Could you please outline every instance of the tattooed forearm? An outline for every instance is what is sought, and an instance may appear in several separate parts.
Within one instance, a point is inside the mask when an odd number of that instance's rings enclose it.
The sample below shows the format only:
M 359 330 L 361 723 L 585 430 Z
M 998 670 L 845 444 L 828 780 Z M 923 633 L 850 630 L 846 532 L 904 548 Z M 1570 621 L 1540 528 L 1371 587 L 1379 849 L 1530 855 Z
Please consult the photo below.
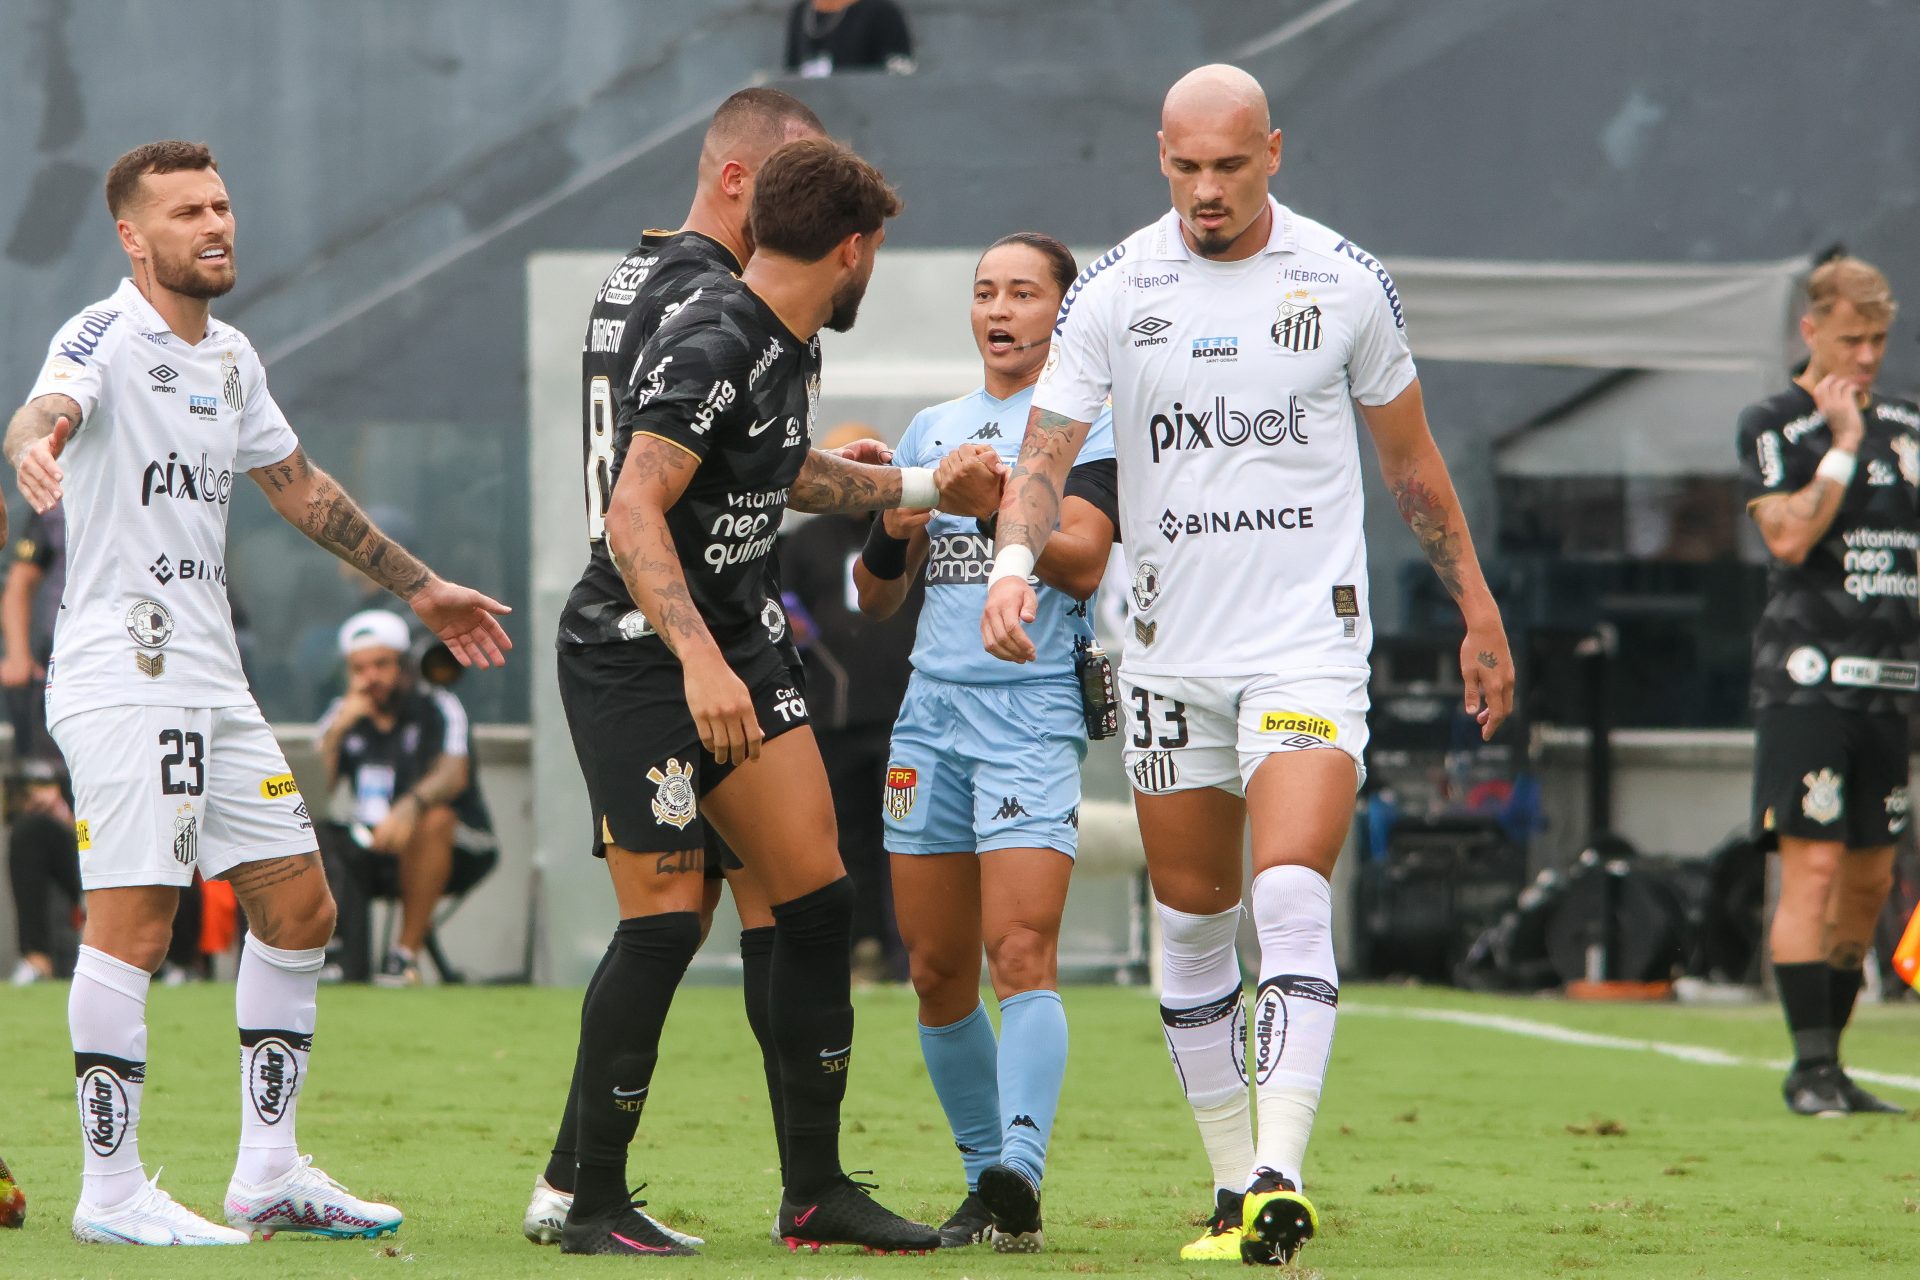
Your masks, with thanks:
M 312 475 L 312 468 L 302 448 L 297 447 L 295 453 L 283 462 L 258 469 L 258 473 L 275 493 L 284 493 L 298 485 L 306 483 Z
M 277 490 L 272 497 L 277 507 L 313 540 L 401 598 L 409 600 L 433 579 L 429 568 L 376 527 L 357 504 L 327 473 L 307 462 L 302 451 L 292 459 L 264 482 Z
M 684 662 L 697 653 L 717 648 L 690 594 L 665 513 L 677 501 L 700 463 L 689 452 L 657 437 L 636 433 L 632 438 L 615 483 L 606 523 L 608 552 L 633 601 L 668 648 Z
M 1008 479 L 998 519 L 996 545 L 1002 547 L 1019 545 L 1029 547 L 1037 557 L 1059 520 L 1062 481 L 1078 452 L 1088 425 L 1051 411 L 1032 409 L 1017 459 Z
M 11 418 L 4 440 L 4 452 L 8 461 L 17 467 L 21 454 L 35 443 L 52 435 L 58 418 L 67 417 L 73 430 L 78 431 L 82 416 L 78 403 L 65 395 L 50 394 L 38 397 L 18 409 Z
M 1435 492 L 1416 475 L 1408 475 L 1392 485 L 1392 491 L 1399 513 L 1412 532 L 1449 595 L 1457 601 L 1463 596 L 1460 566 L 1462 538 L 1451 527 L 1455 511 L 1448 509 L 1453 504 L 1443 504 Z
M 789 493 L 788 506 L 793 510 L 813 514 L 840 513 L 883 509 L 898 506 L 901 496 L 901 475 L 898 468 L 863 464 L 815 449 L 810 451 Z

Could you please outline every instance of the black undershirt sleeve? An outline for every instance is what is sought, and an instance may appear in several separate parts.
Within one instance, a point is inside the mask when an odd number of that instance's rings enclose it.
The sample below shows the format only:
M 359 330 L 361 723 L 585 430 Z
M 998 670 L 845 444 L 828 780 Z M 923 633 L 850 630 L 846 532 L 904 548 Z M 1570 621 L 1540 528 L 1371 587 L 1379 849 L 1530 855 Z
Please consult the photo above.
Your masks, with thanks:
M 1120 524 L 1118 516 L 1117 465 L 1114 459 L 1109 458 L 1078 464 L 1070 470 L 1063 491 L 1063 497 L 1078 497 L 1092 505 L 1108 518 L 1113 527 L 1115 542 L 1121 541 Z

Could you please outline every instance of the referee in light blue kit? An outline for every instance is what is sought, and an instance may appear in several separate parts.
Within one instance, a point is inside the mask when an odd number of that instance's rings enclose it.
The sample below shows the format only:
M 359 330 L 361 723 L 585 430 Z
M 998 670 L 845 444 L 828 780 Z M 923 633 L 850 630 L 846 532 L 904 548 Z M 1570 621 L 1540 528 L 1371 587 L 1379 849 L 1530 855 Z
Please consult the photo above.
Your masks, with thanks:
M 1005 663 L 985 653 L 978 637 L 992 559 L 992 535 L 976 521 L 936 512 L 882 514 L 853 573 L 862 610 L 881 618 L 895 611 L 924 567 L 927 588 L 912 656 L 914 675 L 894 730 L 883 802 L 898 922 L 918 998 L 921 1042 L 928 1070 L 962 1155 L 970 1193 L 941 1230 L 944 1248 L 990 1240 L 999 1252 L 1035 1252 L 1043 1247 L 1039 1187 L 1066 1062 L 1067 1026 L 1057 987 L 1057 939 L 1078 836 L 1080 769 L 1089 732 L 1111 733 L 1111 676 L 1093 641 L 1089 602 L 1106 566 L 1118 523 L 1111 414 L 1100 415 L 1066 483 L 1061 522 L 1038 566 L 1037 616 L 1028 625 L 1039 655 L 1026 664 Z M 971 323 L 985 369 L 981 390 L 918 413 L 894 452 L 897 465 L 929 466 L 963 443 L 988 443 L 1011 465 L 1020 447 L 1033 388 L 1048 357 L 1055 318 L 1077 272 L 1071 252 L 1052 237 L 1023 232 L 1003 237 L 982 254 L 973 282 Z M 999 1043 L 978 992 L 982 943 L 1002 1015 Z

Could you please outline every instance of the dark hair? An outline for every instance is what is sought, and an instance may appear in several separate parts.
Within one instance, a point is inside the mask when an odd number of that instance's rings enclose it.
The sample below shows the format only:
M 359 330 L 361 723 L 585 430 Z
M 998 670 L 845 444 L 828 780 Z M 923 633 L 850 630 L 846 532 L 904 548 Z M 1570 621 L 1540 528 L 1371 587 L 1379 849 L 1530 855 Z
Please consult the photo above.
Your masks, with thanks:
M 1063 297 L 1078 274 L 1077 264 L 1071 252 L 1064 243 L 1043 233 L 1023 231 L 1005 235 L 988 246 L 982 253 L 979 261 L 983 261 L 986 254 L 1000 247 L 1017 244 L 1032 248 L 1046 258 L 1052 277 Z
M 905 207 L 879 170 L 849 149 L 825 138 L 795 140 L 776 149 L 759 172 L 750 211 L 750 223 L 757 248 L 807 262 L 819 261 L 851 234 L 873 234 Z
M 825 127 L 815 112 L 802 101 L 781 90 L 763 87 L 752 87 L 735 92 L 723 101 L 712 117 L 707 133 L 708 144 L 729 145 L 750 138 L 762 142 L 769 152 L 784 142 L 787 125 L 797 123 L 818 134 L 826 134 Z
M 149 173 L 162 174 L 191 170 L 213 169 L 217 172 L 218 165 L 206 144 L 174 140 L 162 140 L 141 145 L 121 156 L 109 170 L 105 185 L 105 196 L 111 214 L 117 219 L 136 198 L 141 177 Z

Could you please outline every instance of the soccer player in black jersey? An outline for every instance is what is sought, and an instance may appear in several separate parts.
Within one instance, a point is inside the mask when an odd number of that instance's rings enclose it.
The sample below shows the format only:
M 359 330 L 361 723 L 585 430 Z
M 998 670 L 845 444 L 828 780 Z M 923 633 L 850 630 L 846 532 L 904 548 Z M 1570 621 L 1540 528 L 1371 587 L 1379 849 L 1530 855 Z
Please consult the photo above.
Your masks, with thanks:
M 613 952 L 582 1013 L 576 1195 L 562 1235 L 563 1251 L 594 1253 L 686 1253 L 628 1204 L 624 1156 L 650 1085 L 667 1006 L 700 936 L 694 892 L 665 905 L 657 885 L 661 866 L 700 858 L 709 820 L 766 888 L 775 922 L 769 983 L 771 1032 L 780 1061 L 786 1163 L 778 1229 L 792 1246 L 850 1243 L 883 1250 L 932 1249 L 938 1233 L 885 1211 L 841 1171 L 837 1133 L 853 1039 L 848 969 L 853 891 L 840 863 L 829 791 L 802 697 L 776 644 L 787 622 L 766 588 L 764 565 L 785 507 L 818 512 L 936 505 L 968 515 L 993 510 L 1001 475 L 988 449 L 943 462 L 939 474 L 854 463 L 807 447 L 820 379 L 819 329 L 850 327 L 897 198 L 873 167 L 831 141 L 802 139 L 778 149 L 758 174 L 750 215 L 757 250 L 739 280 L 717 280 L 667 318 L 638 356 L 631 395 L 616 413 L 606 535 L 562 613 L 560 687 L 622 914 Z
M 1782 1090 L 1791 1111 L 1812 1115 L 1900 1111 L 1855 1084 L 1839 1065 L 1838 1044 L 1861 986 L 1864 954 L 1891 883 L 1894 843 L 1909 821 L 1907 716 L 1920 683 L 1920 574 L 1916 573 L 1920 520 L 1920 407 L 1872 393 L 1896 307 L 1884 275 L 1860 259 L 1841 257 L 1820 265 L 1808 280 L 1809 308 L 1800 325 L 1811 359 L 1792 387 L 1742 413 L 1738 444 L 1749 511 L 1772 554 L 1768 600 L 1755 637 L 1753 692 L 1756 728 L 1755 829 L 1762 841 L 1778 840 L 1783 876 L 1769 944 L 1796 1059 Z
M 813 111 L 798 99 L 774 88 L 754 87 L 731 94 L 715 112 L 702 142 L 695 195 L 679 231 L 648 231 L 607 277 L 595 298 L 582 346 L 583 385 L 582 426 L 589 542 L 604 543 L 606 506 L 611 497 L 615 423 L 621 402 L 632 397 L 639 353 L 663 320 L 713 282 L 732 280 L 752 255 L 752 239 L 747 216 L 757 171 L 776 147 L 795 138 L 823 136 L 824 127 Z M 743 991 L 748 1021 L 760 1045 L 778 1146 L 781 1104 L 777 1060 L 767 1023 L 767 981 L 774 927 L 764 892 L 731 853 L 711 838 L 705 859 L 663 862 L 652 884 L 662 893 L 677 893 L 677 881 L 705 878 L 699 913 L 703 939 L 717 905 L 723 868 L 740 918 Z M 579 1074 L 578 1063 L 547 1167 L 537 1179 L 522 1224 L 527 1238 L 537 1244 L 557 1243 L 572 1196 L 575 1172 Z M 622 640 L 616 621 L 594 630 L 591 618 L 580 632 L 563 635 L 563 641 Z M 803 689 L 804 669 L 790 634 L 776 639 L 797 689 Z M 860 461 L 886 461 L 891 453 L 875 440 L 836 451 Z M 770 557 L 766 598 L 778 602 L 780 592 Z M 589 983 L 589 995 L 611 958 L 612 947 Z M 699 1239 L 666 1229 L 666 1234 L 688 1245 Z

